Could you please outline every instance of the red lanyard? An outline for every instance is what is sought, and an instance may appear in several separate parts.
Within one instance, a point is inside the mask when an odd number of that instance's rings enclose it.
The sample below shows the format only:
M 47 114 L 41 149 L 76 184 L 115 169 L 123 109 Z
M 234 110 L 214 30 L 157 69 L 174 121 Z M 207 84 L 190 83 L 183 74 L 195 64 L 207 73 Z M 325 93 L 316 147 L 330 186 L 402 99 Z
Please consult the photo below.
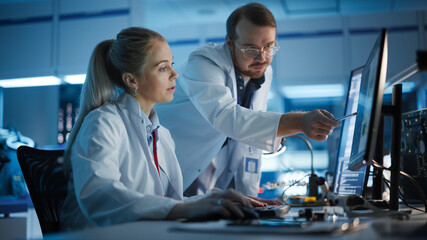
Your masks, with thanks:
M 153 142 L 153 152 L 155 164 L 160 177 L 159 165 L 158 164 L 157 152 L 156 149 L 157 151 L 156 144 L 156 136 L 155 131 L 152 132 Z

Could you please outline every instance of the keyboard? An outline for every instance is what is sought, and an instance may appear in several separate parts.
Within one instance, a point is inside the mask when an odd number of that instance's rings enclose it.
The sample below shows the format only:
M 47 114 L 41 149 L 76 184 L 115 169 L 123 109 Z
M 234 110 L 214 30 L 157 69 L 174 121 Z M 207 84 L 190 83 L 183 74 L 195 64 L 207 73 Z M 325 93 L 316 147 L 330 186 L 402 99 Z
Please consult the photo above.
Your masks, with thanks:
M 260 207 L 256 207 L 254 208 L 257 213 L 259 214 L 259 218 L 263 219 L 268 218 L 281 218 L 288 214 L 289 210 L 290 210 L 290 206 L 286 205 L 267 205 L 269 206 Z

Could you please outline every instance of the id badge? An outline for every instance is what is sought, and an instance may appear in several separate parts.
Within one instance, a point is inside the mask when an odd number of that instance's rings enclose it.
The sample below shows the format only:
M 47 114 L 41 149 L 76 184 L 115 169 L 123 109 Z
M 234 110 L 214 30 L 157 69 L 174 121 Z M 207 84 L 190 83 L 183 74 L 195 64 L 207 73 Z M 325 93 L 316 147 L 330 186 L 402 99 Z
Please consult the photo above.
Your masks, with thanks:
M 245 172 L 252 173 L 257 173 L 258 171 L 258 162 L 259 160 L 255 158 L 246 157 L 245 162 Z

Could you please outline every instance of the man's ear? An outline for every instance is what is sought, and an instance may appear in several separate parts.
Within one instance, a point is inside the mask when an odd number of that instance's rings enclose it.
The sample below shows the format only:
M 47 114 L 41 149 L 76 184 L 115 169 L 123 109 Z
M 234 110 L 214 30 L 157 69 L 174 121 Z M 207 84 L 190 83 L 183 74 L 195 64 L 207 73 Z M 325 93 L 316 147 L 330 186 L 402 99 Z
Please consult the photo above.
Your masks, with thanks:
M 122 75 L 122 79 L 126 86 L 131 89 L 135 89 L 137 86 L 136 80 L 134 76 L 130 73 L 125 73 Z

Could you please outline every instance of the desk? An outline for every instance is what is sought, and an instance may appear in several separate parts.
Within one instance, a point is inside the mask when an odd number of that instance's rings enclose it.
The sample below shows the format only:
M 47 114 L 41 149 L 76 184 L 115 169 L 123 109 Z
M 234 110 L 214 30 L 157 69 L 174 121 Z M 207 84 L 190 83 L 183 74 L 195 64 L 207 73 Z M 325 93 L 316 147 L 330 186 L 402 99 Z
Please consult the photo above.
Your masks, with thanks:
M 9 198 L 7 199 L 0 199 L 0 214 L 4 214 L 4 217 L 0 217 L 0 236 L 4 239 L 21 239 L 26 237 L 26 218 L 20 217 L 10 217 L 10 213 L 27 212 L 28 208 L 28 199 Z
M 28 199 L 12 198 L 4 199 L 0 198 L 0 214 L 4 214 L 5 217 L 8 217 L 10 213 L 22 212 L 26 212 L 28 209 L 29 201 Z
M 366 224 L 364 228 L 354 232 L 326 234 L 294 234 L 290 235 L 286 234 L 246 233 L 228 233 L 211 231 L 209 232 L 181 231 L 171 230 L 171 228 L 184 224 L 190 224 L 171 221 L 142 221 L 123 224 L 107 227 L 90 229 L 82 231 L 71 232 L 58 234 L 48 235 L 43 239 L 56 239 L 122 239 L 131 239 L 188 240 L 205 240 L 209 239 L 232 240 L 238 239 L 253 240 L 263 240 L 284 239 L 284 235 L 289 239 L 359 239 L 387 239 L 391 236 L 398 237 L 394 239 L 408 239 L 407 232 L 427 224 L 427 214 L 416 211 L 413 211 L 410 219 L 401 221 L 388 218 L 377 218 L 361 219 L 362 224 Z M 374 229 L 375 226 L 383 228 L 383 231 L 378 231 Z

